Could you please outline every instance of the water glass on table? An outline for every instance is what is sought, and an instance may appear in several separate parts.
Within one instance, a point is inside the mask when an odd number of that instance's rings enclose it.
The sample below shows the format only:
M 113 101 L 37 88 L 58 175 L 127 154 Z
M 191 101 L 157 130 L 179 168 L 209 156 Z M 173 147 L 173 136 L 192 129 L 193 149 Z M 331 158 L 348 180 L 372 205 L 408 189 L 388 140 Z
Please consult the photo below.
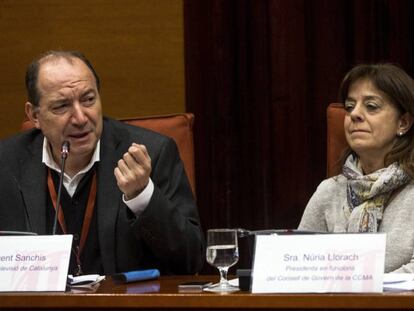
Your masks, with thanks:
M 205 290 L 215 292 L 229 292 L 238 291 L 239 288 L 230 284 L 227 279 L 228 269 L 237 263 L 239 258 L 237 235 L 237 229 L 211 229 L 207 231 L 207 262 L 218 269 L 220 273 L 220 282 L 206 288 Z

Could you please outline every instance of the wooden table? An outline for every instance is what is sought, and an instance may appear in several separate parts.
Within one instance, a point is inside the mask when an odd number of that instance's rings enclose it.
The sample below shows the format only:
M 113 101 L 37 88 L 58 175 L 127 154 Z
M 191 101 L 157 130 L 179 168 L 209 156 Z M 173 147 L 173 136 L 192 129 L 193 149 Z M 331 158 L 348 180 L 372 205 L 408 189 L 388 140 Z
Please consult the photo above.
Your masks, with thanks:
M 97 309 L 113 310 L 124 309 L 167 309 L 206 310 L 210 309 L 219 310 L 229 309 L 242 310 L 267 309 L 290 310 L 299 309 L 306 310 L 327 309 L 338 310 L 363 309 L 367 310 L 374 309 L 414 310 L 414 292 L 387 292 L 379 294 L 252 294 L 248 292 L 239 292 L 228 294 L 219 294 L 203 292 L 199 293 L 178 293 L 178 284 L 194 280 L 209 280 L 214 282 L 218 281 L 218 276 L 169 276 L 153 281 L 131 283 L 127 285 L 123 284 L 115 284 L 110 277 L 102 282 L 95 292 L 84 292 L 80 293 L 66 292 L 40 293 L 0 293 L 0 310 L 19 310 L 38 308 L 37 310 L 56 310 L 60 309 L 69 310 L 74 309 L 78 310 Z

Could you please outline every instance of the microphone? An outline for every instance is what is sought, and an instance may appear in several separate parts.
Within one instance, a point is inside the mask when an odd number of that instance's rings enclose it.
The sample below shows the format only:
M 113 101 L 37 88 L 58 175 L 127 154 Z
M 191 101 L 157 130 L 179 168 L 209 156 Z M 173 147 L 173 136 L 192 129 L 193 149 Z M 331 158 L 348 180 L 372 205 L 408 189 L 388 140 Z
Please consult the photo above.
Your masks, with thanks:
M 70 148 L 70 143 L 68 141 L 64 141 L 62 144 L 61 150 L 61 154 L 62 160 L 67 158 Z M 62 164 L 64 164 L 63 162 Z
M 64 175 L 64 171 L 66 159 L 69 153 L 70 148 L 70 144 L 67 140 L 62 143 L 61 150 L 61 170 L 60 174 L 58 190 L 56 204 L 56 208 L 53 227 L 52 234 L 52 235 L 56 235 L 56 230 L 58 217 L 60 210 L 61 193 L 62 189 Z
M 282 231 L 282 230 L 273 229 L 263 230 L 249 230 L 241 228 L 237 228 L 236 230 L 237 232 L 237 236 L 240 238 L 242 238 L 250 236 L 263 235 L 268 235 L 278 233 Z
M 241 228 L 237 228 L 236 230 L 237 232 L 237 236 L 240 238 L 259 235 L 270 235 L 274 234 L 281 235 L 287 235 L 302 234 L 300 235 L 309 234 L 325 234 L 328 232 L 322 232 L 305 230 L 293 229 L 278 229 L 256 230 L 249 230 Z

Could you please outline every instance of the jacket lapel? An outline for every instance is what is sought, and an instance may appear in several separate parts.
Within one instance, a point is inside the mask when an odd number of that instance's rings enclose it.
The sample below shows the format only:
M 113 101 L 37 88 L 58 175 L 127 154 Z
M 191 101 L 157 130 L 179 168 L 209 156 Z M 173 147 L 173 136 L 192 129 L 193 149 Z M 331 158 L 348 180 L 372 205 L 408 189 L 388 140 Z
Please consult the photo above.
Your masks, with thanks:
M 38 135 L 32 144 L 28 146 L 28 155 L 26 160 L 21 163 L 21 179 L 20 184 L 23 197 L 26 207 L 32 231 L 41 234 L 46 234 L 46 193 L 47 189 L 46 184 L 46 171 L 44 165 L 41 163 L 42 153 L 43 135 Z
M 105 121 L 103 133 L 101 138 L 100 161 L 98 168 L 98 172 L 97 210 L 97 215 L 100 247 L 101 251 L 104 270 L 106 274 L 115 272 L 116 268 L 116 245 L 115 241 L 116 235 L 116 223 L 118 215 L 118 210 L 122 200 L 121 195 L 114 176 L 114 169 L 117 165 L 117 161 L 122 157 L 122 150 L 120 150 L 120 141 L 114 132 L 111 121 Z

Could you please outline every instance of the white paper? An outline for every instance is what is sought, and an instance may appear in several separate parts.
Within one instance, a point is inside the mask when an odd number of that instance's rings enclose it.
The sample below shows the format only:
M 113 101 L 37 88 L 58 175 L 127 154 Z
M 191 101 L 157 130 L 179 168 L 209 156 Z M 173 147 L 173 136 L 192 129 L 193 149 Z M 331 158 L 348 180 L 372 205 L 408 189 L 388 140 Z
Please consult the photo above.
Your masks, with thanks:
M 56 235 L 52 236 L 0 236 L 0 291 L 64 291 L 66 287 L 67 276 L 72 242 L 72 235 Z
M 384 290 L 402 291 L 405 290 L 414 290 L 414 274 L 412 273 L 386 273 L 388 274 L 384 274 L 384 286 L 383 284 Z
M 275 293 L 279 292 L 288 293 L 315 292 L 382 292 L 385 251 L 385 234 L 381 233 L 373 234 L 322 234 L 300 235 L 267 235 L 257 236 L 253 269 L 252 293 Z
M 86 274 L 88 275 L 84 275 L 78 276 L 68 275 L 68 286 L 72 289 L 95 289 L 96 285 L 98 284 L 105 279 L 105 276 L 104 276 L 97 274 Z
M 68 275 L 68 284 L 70 285 L 74 285 L 91 284 L 99 282 L 105 279 L 105 276 L 102 276 L 98 274 L 88 274 L 86 275 L 82 275 L 78 276 Z

